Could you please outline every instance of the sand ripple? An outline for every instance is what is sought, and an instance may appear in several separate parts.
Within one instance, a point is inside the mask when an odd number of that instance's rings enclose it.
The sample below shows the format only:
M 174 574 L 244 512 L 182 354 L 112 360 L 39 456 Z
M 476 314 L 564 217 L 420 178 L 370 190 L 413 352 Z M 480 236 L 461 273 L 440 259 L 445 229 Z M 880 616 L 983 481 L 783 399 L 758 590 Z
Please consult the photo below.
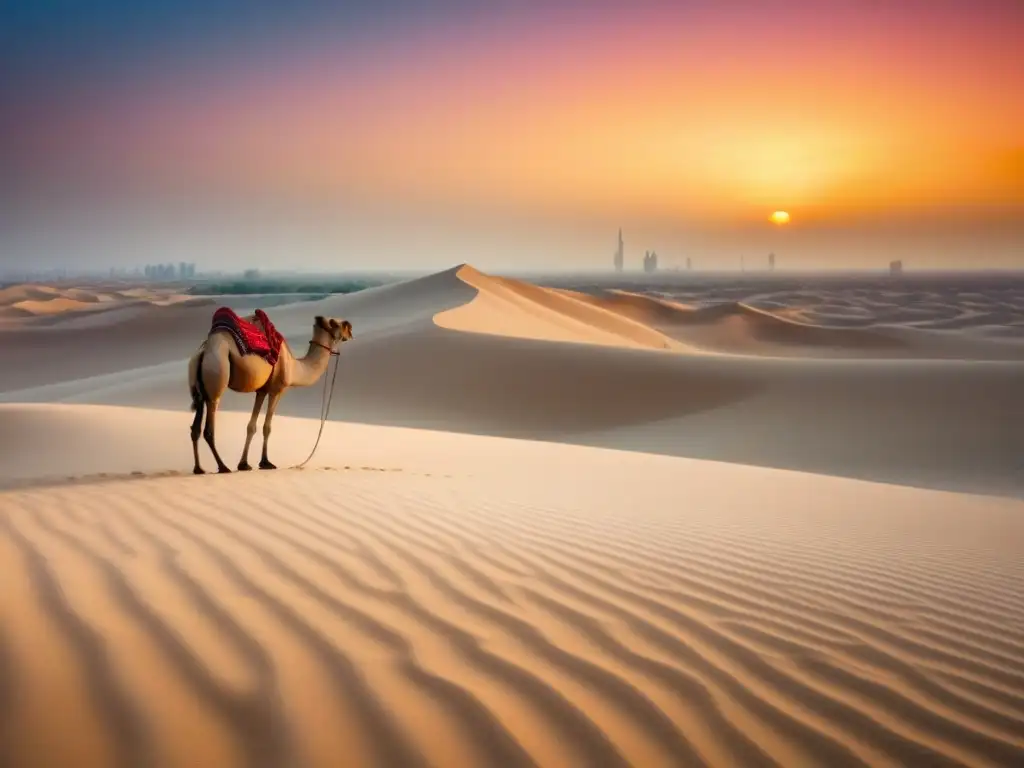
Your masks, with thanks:
M 632 517 L 574 505 L 571 490 L 538 498 L 528 488 L 494 491 L 490 482 L 401 474 L 308 471 L 220 478 L 167 477 L 82 485 L 14 491 L 0 495 L 0 763 L 15 765 L 305 766 L 310 765 L 795 766 L 1022 765 L 1024 755 L 1024 568 L 1011 558 L 987 557 L 940 535 L 916 537 L 823 515 L 813 532 L 793 535 L 796 519 L 737 511 L 719 519 L 687 513 L 684 497 L 670 514 L 638 501 Z

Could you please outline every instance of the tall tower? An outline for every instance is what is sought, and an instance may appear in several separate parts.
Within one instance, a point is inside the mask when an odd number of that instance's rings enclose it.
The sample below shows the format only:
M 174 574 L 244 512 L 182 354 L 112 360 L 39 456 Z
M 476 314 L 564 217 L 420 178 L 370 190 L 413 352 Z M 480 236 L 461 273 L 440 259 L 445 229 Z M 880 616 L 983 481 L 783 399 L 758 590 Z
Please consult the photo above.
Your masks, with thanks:
M 773 252 L 768 255 L 768 262 L 769 270 L 775 270 L 775 264 L 776 258 Z
M 618 233 L 618 243 L 616 251 L 614 255 L 614 267 L 617 272 L 622 272 L 624 267 L 624 245 L 621 226 Z

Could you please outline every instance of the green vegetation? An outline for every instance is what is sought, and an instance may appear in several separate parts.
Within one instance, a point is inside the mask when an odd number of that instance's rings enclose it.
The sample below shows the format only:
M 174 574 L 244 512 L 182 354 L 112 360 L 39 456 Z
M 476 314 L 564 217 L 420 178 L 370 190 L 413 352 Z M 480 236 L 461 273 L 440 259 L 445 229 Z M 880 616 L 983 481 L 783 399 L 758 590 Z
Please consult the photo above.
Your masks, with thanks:
M 200 295 L 241 294 L 245 295 L 260 294 L 310 294 L 320 297 L 333 294 L 347 294 L 378 286 L 380 282 L 364 280 L 352 280 L 333 282 L 313 282 L 254 280 L 237 280 L 228 282 L 215 282 L 199 284 L 188 289 L 187 293 L 191 295 Z

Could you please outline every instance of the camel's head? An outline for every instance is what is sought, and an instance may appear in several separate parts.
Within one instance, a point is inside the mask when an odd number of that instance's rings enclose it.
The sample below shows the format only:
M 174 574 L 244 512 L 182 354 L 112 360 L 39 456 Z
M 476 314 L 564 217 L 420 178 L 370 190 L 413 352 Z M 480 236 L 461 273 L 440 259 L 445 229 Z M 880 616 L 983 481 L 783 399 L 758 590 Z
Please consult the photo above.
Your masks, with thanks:
M 334 349 L 339 343 L 353 339 L 352 325 L 349 321 L 332 318 L 326 318 L 322 316 L 315 317 L 314 332 L 321 331 L 325 332 L 329 337 L 329 341 L 328 346 Z

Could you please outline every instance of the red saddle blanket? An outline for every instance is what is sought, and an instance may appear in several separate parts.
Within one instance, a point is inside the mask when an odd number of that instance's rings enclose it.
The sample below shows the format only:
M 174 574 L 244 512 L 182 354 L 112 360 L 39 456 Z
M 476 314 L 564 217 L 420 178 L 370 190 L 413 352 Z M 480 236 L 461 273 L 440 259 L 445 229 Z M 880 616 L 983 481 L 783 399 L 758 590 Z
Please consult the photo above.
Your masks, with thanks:
M 211 331 L 226 331 L 233 337 L 242 355 L 254 354 L 263 358 L 272 366 L 276 364 L 284 338 L 276 329 L 265 312 L 258 308 L 255 313 L 258 323 L 250 322 L 241 318 L 229 307 L 221 307 L 214 312 Z

